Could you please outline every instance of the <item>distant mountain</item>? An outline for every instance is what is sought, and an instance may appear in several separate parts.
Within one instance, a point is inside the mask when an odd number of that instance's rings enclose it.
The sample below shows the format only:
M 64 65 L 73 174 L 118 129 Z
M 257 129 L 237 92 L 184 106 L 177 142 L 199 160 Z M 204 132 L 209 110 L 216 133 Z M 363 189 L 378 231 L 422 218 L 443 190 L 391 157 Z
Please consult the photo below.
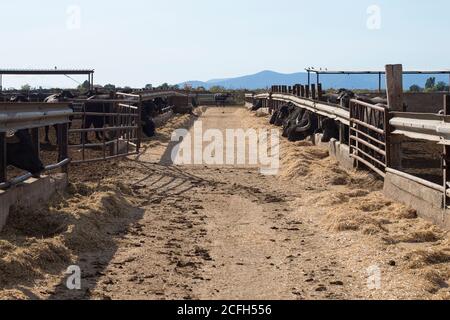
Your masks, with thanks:
M 268 88 L 275 84 L 284 85 L 307 84 L 307 72 L 302 72 L 287 74 L 279 73 L 272 71 L 263 71 L 255 74 L 233 78 L 219 79 L 215 79 L 207 81 L 189 81 L 178 84 L 182 87 L 186 84 L 190 84 L 195 88 L 202 87 L 209 89 L 214 86 L 220 86 L 229 89 L 246 89 L 251 90 Z M 378 75 L 320 75 L 320 81 L 323 85 L 324 89 L 335 88 L 360 89 L 367 89 L 374 90 L 378 89 Z M 447 75 L 404 75 L 404 85 L 405 89 L 409 89 L 414 83 L 424 88 L 427 78 L 432 76 L 436 78 L 436 82 L 443 81 L 447 83 L 449 80 Z M 311 79 L 312 83 L 316 83 L 316 75 L 311 73 Z M 385 85 L 385 79 L 383 76 L 382 82 L 383 88 Z

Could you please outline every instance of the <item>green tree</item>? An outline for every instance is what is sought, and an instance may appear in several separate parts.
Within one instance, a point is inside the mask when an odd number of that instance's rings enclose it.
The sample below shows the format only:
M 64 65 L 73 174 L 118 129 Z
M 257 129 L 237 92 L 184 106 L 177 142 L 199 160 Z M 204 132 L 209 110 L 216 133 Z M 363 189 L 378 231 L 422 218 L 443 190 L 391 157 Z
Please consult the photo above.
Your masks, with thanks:
M 414 84 L 416 85 L 412 85 L 410 88 L 410 92 L 421 92 L 423 91 L 423 87 L 422 89 L 419 85 Z
M 436 82 L 436 78 L 435 77 L 431 77 L 429 78 L 428 78 L 425 85 L 425 89 L 429 90 L 433 90 L 433 89 L 435 86 Z
M 438 82 L 434 87 L 434 91 L 442 92 L 443 91 L 448 91 L 448 87 L 446 83 L 442 81 Z
M 210 91 L 216 93 L 220 92 L 224 92 L 227 90 L 224 87 L 220 86 L 212 86 L 210 89 Z
M 21 86 L 21 90 L 24 91 L 29 91 L 31 90 L 31 86 L 28 84 L 24 84 L 26 85 Z
M 146 90 L 150 90 L 153 89 L 153 85 L 151 84 L 146 84 L 145 87 Z
M 106 84 L 104 87 L 104 89 L 111 90 L 115 90 L 116 88 L 116 86 L 112 84 Z
M 170 87 L 168 83 L 164 83 L 158 87 L 158 89 L 163 90 L 169 90 L 170 88 Z
M 81 84 L 78 86 L 78 90 L 82 91 L 86 91 L 90 90 L 90 82 L 87 80 L 85 81 Z

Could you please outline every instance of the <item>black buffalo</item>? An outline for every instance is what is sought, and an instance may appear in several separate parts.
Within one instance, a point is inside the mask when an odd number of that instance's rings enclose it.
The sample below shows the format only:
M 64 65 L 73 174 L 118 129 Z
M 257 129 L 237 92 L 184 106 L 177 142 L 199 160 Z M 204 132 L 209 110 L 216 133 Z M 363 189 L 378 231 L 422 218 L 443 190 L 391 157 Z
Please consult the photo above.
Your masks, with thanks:
M 156 131 L 156 126 L 154 121 L 153 120 L 154 117 L 158 115 L 161 109 L 160 108 L 153 100 L 148 100 L 150 101 L 145 101 L 142 103 L 141 114 L 142 128 L 144 133 L 147 137 L 151 137 L 155 135 Z
M 22 94 L 16 94 L 18 95 L 14 95 L 10 98 L 10 102 L 19 103 L 25 103 L 30 102 L 29 98 L 26 95 Z
M 231 96 L 231 94 L 229 93 L 219 93 L 214 95 L 215 102 L 217 106 L 225 106 L 225 105 L 227 101 Z
M 15 134 L 10 136 L 6 138 L 7 146 L 7 164 L 31 173 L 35 176 L 39 176 L 41 172 L 44 172 L 44 167 L 39 157 L 35 148 L 32 143 L 32 140 L 28 130 L 18 130 Z
M 323 95 L 322 98 L 325 101 L 329 103 L 335 104 L 339 104 L 342 108 L 349 109 L 350 105 L 350 100 L 354 98 L 355 98 L 355 93 L 349 90 L 345 89 L 340 89 L 335 93 L 328 93 Z
M 251 111 L 257 111 L 263 107 L 263 104 L 261 99 L 258 99 L 256 103 L 252 106 Z
M 318 132 L 319 134 L 320 130 L 323 134 L 322 137 L 321 142 L 326 143 L 330 142 L 333 139 L 339 140 L 340 136 L 340 132 L 338 123 L 334 120 L 329 118 L 326 118 L 321 121 L 321 128 Z
M 115 98 L 115 93 L 113 92 L 106 94 L 96 94 L 91 96 L 91 91 L 88 94 L 89 97 L 84 104 L 84 111 L 88 113 L 94 113 L 103 114 L 112 113 L 114 110 L 113 102 L 109 102 L 106 100 L 111 100 Z M 90 129 L 92 126 L 95 129 L 101 129 L 106 127 L 114 122 L 110 116 L 106 115 L 90 115 L 88 114 L 84 117 L 82 125 L 82 129 Z M 95 132 L 96 139 L 100 141 L 113 139 L 101 131 L 97 130 Z M 81 136 L 81 143 L 90 143 L 87 132 L 83 132 Z M 95 100 L 104 100 L 100 102 Z
M 282 126 L 284 122 L 295 109 L 296 108 L 292 103 L 288 103 L 288 104 L 280 106 L 273 114 L 270 120 L 270 124 L 272 124 L 278 126 Z
M 76 97 L 69 91 L 65 90 L 61 92 L 62 93 L 52 95 L 47 97 L 42 101 L 45 103 L 57 103 L 66 102 L 70 99 L 72 99 Z M 49 131 L 50 127 L 46 125 L 45 130 L 45 141 L 47 144 L 51 144 L 49 137 Z M 58 126 L 54 124 L 53 128 L 54 127 L 56 133 L 58 132 Z M 57 137 L 57 143 L 59 142 L 58 139 L 58 134 L 56 134 Z M 71 123 L 68 125 L 71 126 Z M 70 120 L 72 121 L 72 117 Z
M 289 141 L 301 141 L 312 135 L 317 131 L 319 127 L 319 123 L 318 118 L 316 114 L 308 110 L 304 110 L 298 111 L 296 110 L 293 115 L 295 119 L 290 120 L 287 127 L 285 129 L 285 133 Z

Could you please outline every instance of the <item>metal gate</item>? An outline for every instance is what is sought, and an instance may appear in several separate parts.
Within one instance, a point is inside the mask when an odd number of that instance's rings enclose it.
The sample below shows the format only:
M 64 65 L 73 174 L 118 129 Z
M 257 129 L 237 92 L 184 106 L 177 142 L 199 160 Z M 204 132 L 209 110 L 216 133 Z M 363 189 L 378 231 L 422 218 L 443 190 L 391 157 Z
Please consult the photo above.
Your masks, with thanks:
M 389 156 L 389 137 L 388 133 L 389 123 L 389 113 L 386 106 L 374 105 L 357 100 L 350 100 L 350 156 L 357 161 L 357 168 L 362 164 L 379 175 L 385 177 Z
M 138 95 L 124 94 L 118 94 L 125 97 L 122 99 L 104 99 L 74 100 L 74 117 L 72 121 L 72 125 L 69 131 L 69 155 L 73 164 L 103 161 L 139 154 L 141 143 L 141 100 Z

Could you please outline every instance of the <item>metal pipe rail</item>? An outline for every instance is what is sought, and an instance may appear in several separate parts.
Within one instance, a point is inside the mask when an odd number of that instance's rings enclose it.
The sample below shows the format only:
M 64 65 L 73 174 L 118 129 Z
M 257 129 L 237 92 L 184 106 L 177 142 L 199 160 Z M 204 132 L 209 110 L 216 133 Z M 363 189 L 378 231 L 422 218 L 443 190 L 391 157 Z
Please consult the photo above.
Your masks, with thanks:
M 414 139 L 421 139 L 446 145 L 450 145 L 450 116 L 446 116 L 435 114 L 414 113 L 402 112 L 390 112 L 391 117 L 390 124 L 393 129 L 392 134 L 404 135 Z M 350 119 L 350 112 L 340 106 L 300 97 L 290 94 L 274 94 L 271 95 L 272 99 L 288 103 L 290 102 L 297 106 L 314 112 L 320 115 L 328 117 L 337 120 L 346 125 L 349 125 Z M 268 93 L 260 94 L 254 96 L 255 99 L 269 99 L 270 95 Z M 361 104 L 367 104 L 368 107 L 377 110 L 383 107 L 365 103 L 357 100 Z
M 395 112 L 391 113 L 393 118 L 389 121 L 394 130 L 392 134 L 400 134 L 415 139 L 421 139 L 429 141 L 437 142 L 444 145 L 450 145 L 450 116 L 434 114 L 404 113 L 402 112 Z
M 24 182 L 33 177 L 33 174 L 29 173 L 27 173 L 23 175 L 12 179 L 11 180 L 6 182 L 0 183 L 0 190 L 4 190 L 7 189 Z M 68 165 L 70 163 L 70 159 L 67 158 L 60 162 L 56 164 L 49 165 L 45 167 L 43 173 L 56 170 L 63 167 Z
M 327 103 L 309 99 L 296 96 L 289 94 L 281 94 L 275 93 L 271 95 L 273 100 L 283 101 L 287 103 L 290 102 L 300 107 L 316 113 L 320 115 L 328 117 L 337 120 L 346 125 L 349 125 L 350 114 L 349 111 L 339 106 Z M 255 96 L 256 99 L 269 99 L 270 95 L 268 94 L 260 94 Z
M 6 132 L 10 130 L 18 130 L 36 128 L 70 122 L 70 118 L 73 114 L 73 110 L 70 108 L 68 103 L 57 103 L 53 104 L 39 103 L 0 103 L 0 132 Z

